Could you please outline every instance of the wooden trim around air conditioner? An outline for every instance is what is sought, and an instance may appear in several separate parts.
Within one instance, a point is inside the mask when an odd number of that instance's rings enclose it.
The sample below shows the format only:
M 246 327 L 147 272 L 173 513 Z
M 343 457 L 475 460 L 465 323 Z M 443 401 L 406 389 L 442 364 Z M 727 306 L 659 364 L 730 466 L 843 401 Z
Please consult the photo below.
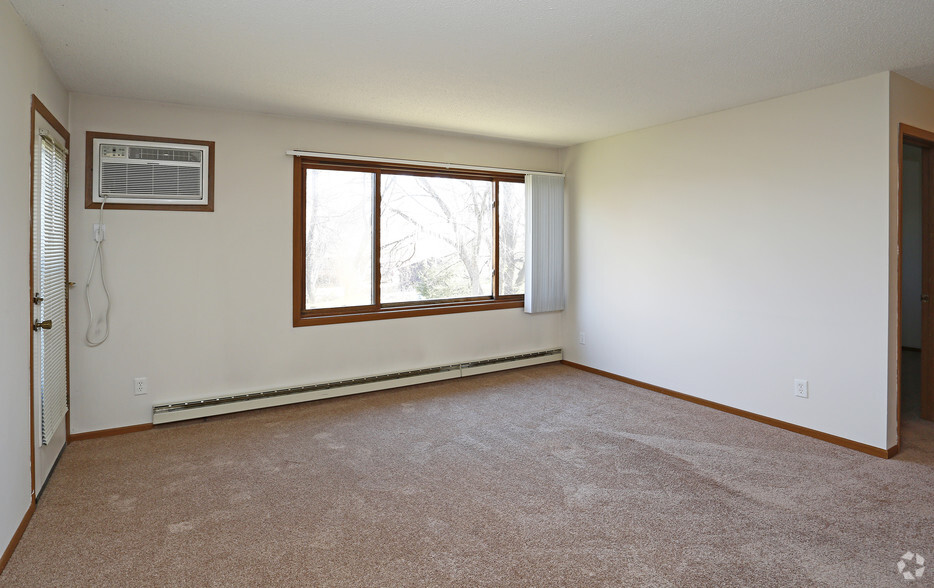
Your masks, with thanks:
M 183 139 L 87 131 L 85 146 L 85 209 L 100 209 L 100 203 L 93 202 L 93 181 L 94 177 L 93 162 L 93 142 L 95 138 L 118 140 L 144 141 L 151 142 L 185 144 L 208 148 L 208 195 L 207 204 L 199 205 L 170 205 L 152 204 L 106 203 L 106 210 L 151 210 L 201 212 L 214 212 L 214 183 L 215 145 L 214 141 L 210 141 Z

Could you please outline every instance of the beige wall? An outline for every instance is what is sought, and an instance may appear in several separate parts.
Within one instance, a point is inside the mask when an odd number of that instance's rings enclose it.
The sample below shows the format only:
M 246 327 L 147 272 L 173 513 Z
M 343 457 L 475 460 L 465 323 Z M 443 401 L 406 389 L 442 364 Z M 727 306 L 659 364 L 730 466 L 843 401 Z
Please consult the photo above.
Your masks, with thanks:
M 891 270 L 889 296 L 889 307 L 890 327 L 888 335 L 890 344 L 889 349 L 889 412 L 887 440 L 891 446 L 897 442 L 897 359 L 896 352 L 900 344 L 897 334 L 898 319 L 897 315 L 898 227 L 898 184 L 899 180 L 898 159 L 898 146 L 899 124 L 905 124 L 934 133 L 934 90 L 920 85 L 896 74 L 890 75 L 889 179 L 889 208 L 890 230 L 889 258 Z
M 43 56 L 37 44 L 7 0 L 0 0 L 0 142 L 0 277 L 0 407 L 0 554 L 5 549 L 30 506 L 29 369 L 29 246 L 30 202 L 29 183 L 30 107 L 32 94 L 36 94 L 63 124 L 67 124 L 68 104 L 67 94 Z
M 560 314 L 528 316 L 519 309 L 299 328 L 291 327 L 292 160 L 285 150 L 296 149 L 539 170 L 559 169 L 557 149 L 368 125 L 257 115 L 76 94 L 71 99 L 73 148 L 71 223 L 72 276 L 83 285 L 90 263 L 97 212 L 83 210 L 85 131 L 90 130 L 216 141 L 216 189 L 214 213 L 106 211 L 106 273 L 113 300 L 111 338 L 97 349 L 83 345 L 87 319 L 83 290 L 72 298 L 72 432 L 81 432 L 150 422 L 152 403 L 352 377 L 555 347 L 560 343 Z M 133 396 L 132 379 L 139 376 L 149 377 L 149 395 Z
M 569 214 L 569 307 L 565 314 L 563 345 L 567 359 L 663 387 L 875 446 L 888 447 L 886 424 L 888 405 L 889 166 L 888 73 L 588 143 L 571 149 L 567 155 Z M 809 379 L 811 397 L 805 400 L 793 396 L 794 378 Z M 586 346 L 577 342 L 580 331 L 586 334 Z

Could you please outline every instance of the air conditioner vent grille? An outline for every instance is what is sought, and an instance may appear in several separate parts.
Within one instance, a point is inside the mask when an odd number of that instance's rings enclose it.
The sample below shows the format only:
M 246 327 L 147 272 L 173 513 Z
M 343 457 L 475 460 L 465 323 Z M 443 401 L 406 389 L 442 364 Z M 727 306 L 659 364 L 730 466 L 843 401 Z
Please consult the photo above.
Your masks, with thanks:
M 202 167 L 175 166 L 154 164 L 145 165 L 106 161 L 101 163 L 101 194 L 118 194 L 130 197 L 151 198 L 155 195 L 197 199 L 201 197 L 202 177 Z

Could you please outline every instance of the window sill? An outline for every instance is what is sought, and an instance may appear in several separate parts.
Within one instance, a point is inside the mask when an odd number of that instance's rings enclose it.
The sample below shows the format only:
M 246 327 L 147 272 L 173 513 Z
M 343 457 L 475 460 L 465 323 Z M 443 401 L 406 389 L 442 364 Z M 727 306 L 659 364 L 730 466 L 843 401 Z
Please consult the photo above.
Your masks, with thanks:
M 339 314 L 319 314 L 301 313 L 293 317 L 293 327 L 297 327 L 367 321 L 461 313 L 516 308 L 523 308 L 525 299 L 521 298 L 500 299 L 491 301 L 460 303 L 442 304 L 389 308 L 373 311 Z

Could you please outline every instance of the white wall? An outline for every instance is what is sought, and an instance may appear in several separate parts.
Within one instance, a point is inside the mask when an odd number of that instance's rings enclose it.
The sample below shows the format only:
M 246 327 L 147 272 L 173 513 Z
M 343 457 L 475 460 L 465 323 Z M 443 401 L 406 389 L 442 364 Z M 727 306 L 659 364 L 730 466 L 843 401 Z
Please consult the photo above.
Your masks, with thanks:
M 30 102 L 35 93 L 60 121 L 67 125 L 67 94 L 18 15 L 6 0 L 0 0 L 0 143 L 0 284 L 0 417 L 0 554 L 5 549 L 31 504 L 29 416 L 29 254 L 30 195 L 29 188 Z
M 564 322 L 564 355 L 572 361 L 877 447 L 886 447 L 889 217 L 888 73 L 883 74 L 580 145 L 567 152 L 569 215 L 569 305 Z M 804 400 L 793 396 L 793 379 L 809 379 L 811 398 Z M 586 346 L 578 343 L 578 332 L 586 332 Z
M 922 263 L 922 183 L 921 148 L 908 144 L 904 149 L 902 178 L 903 184 L 902 196 L 903 200 L 902 273 L 902 346 L 917 348 L 921 348 L 921 311 L 922 277 L 921 273 Z
M 890 445 L 894 445 L 898 438 L 897 423 L 898 405 L 897 382 L 897 359 L 896 352 L 900 344 L 896 329 L 898 322 L 897 307 L 898 263 L 897 259 L 898 243 L 898 184 L 899 180 L 898 159 L 899 124 L 905 124 L 934 133 L 934 90 L 920 85 L 896 74 L 890 74 L 889 143 L 889 225 L 890 229 L 889 258 L 890 267 L 889 310 L 890 326 L 888 334 L 889 343 L 889 373 L 888 378 L 889 400 L 888 441 Z
M 560 314 L 529 316 L 518 309 L 299 328 L 291 326 L 292 161 L 285 150 L 298 149 L 541 170 L 557 170 L 559 155 L 557 149 L 367 125 L 266 116 L 76 94 L 71 97 L 72 162 L 71 249 L 72 273 L 82 285 L 88 271 L 93 243 L 91 233 L 97 212 L 83 210 L 85 132 L 89 130 L 216 141 L 215 213 L 132 211 L 105 211 L 107 276 L 113 300 L 111 338 L 97 349 L 82 344 L 87 321 L 83 292 L 72 298 L 72 433 L 150 422 L 153 403 L 365 375 L 553 347 L 560 345 Z M 149 395 L 136 397 L 132 393 L 133 377 L 149 377 Z

